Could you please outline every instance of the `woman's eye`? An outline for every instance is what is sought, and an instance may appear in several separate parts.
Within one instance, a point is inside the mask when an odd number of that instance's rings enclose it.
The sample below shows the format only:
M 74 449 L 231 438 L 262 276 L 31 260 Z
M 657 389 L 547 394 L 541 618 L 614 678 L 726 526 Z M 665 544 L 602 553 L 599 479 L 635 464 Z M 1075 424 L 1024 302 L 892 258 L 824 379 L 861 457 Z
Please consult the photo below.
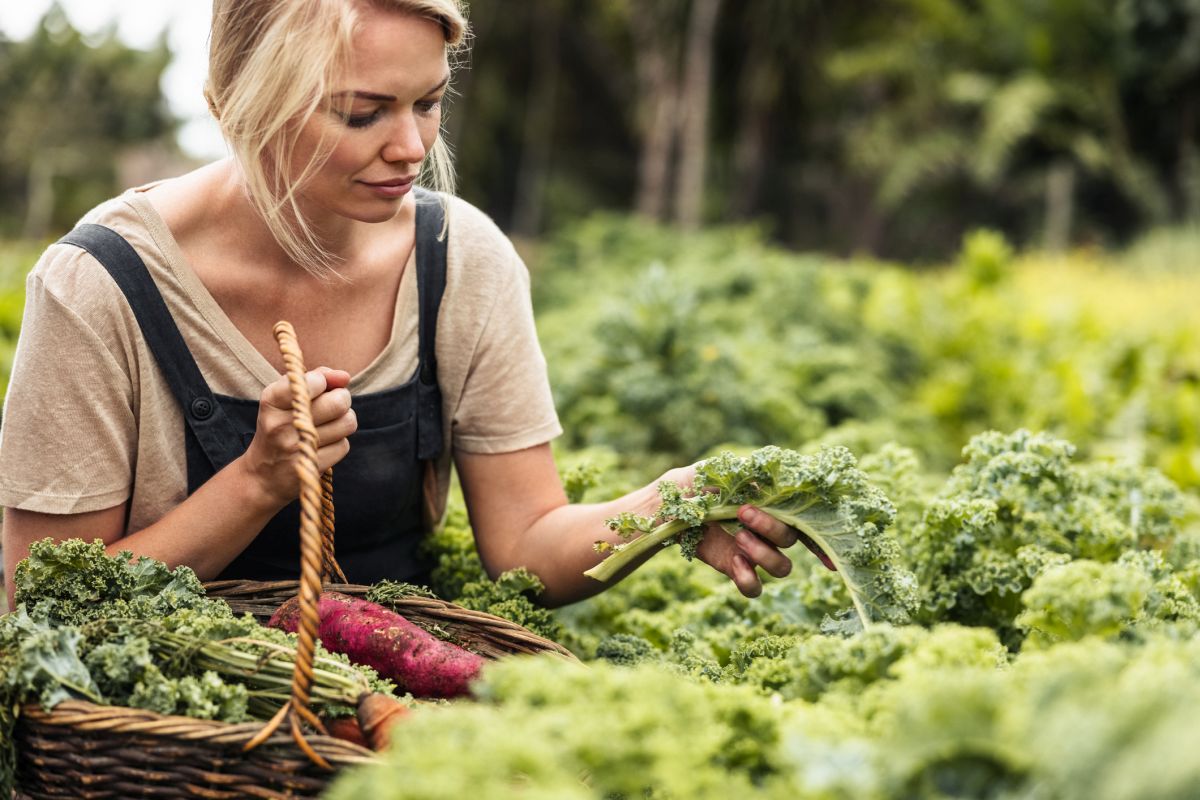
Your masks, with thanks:
M 419 101 L 414 105 L 416 109 L 419 113 L 428 115 L 434 113 L 441 106 L 441 97 L 435 100 Z
M 346 125 L 351 128 L 364 128 L 370 125 L 376 121 L 380 114 L 380 110 L 376 110 L 367 114 L 344 114 L 342 117 Z

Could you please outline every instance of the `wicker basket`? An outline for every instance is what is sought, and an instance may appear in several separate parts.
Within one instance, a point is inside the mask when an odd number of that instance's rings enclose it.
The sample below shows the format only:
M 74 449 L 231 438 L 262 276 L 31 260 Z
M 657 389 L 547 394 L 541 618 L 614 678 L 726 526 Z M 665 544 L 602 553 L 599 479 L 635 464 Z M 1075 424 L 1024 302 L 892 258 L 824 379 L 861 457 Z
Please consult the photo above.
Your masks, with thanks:
M 291 326 L 281 321 L 275 331 L 286 362 L 301 449 L 301 580 L 268 582 L 224 581 L 205 584 L 210 597 L 223 598 L 237 613 L 248 612 L 265 621 L 281 603 L 299 594 L 302 609 L 291 701 L 271 723 L 252 722 L 236 725 L 68 700 L 47 713 L 37 704 L 22 705 L 16 727 L 18 800 L 129 798 L 317 798 L 338 769 L 370 762 L 376 755 L 361 746 L 328 736 L 301 733 L 300 721 L 313 717 L 307 708 L 317 621 L 316 602 L 322 587 L 361 597 L 369 587 L 346 583 L 334 556 L 331 474 L 320 475 L 316 463 L 316 435 L 304 379 L 305 368 Z M 570 651 L 509 621 L 432 598 L 413 596 L 391 602 L 392 607 L 421 626 L 441 628 L 455 641 L 487 658 L 548 652 L 573 659 Z M 283 719 L 291 720 L 290 733 L 278 727 Z
M 389 601 L 388 605 L 420 627 L 443 629 L 455 643 L 484 657 L 493 659 L 518 654 L 553 653 L 572 660 L 576 658 L 570 651 L 553 641 L 542 637 L 509 620 L 479 611 L 470 610 L 440 599 L 418 596 L 409 596 Z M 221 581 L 206 584 L 208 596 L 224 599 L 236 613 L 251 613 L 262 622 L 268 619 L 280 605 L 298 593 L 298 581 L 255 582 L 239 581 Z M 327 584 L 324 589 L 358 597 L 365 596 L 370 587 L 358 584 Z

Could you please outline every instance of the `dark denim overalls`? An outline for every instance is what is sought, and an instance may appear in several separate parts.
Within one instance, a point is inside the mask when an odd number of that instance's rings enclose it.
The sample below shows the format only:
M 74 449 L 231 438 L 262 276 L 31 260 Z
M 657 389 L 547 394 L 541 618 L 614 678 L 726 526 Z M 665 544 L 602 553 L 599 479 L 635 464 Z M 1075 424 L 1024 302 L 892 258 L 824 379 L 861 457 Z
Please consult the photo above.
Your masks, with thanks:
M 416 260 L 419 300 L 419 363 L 415 374 L 400 387 L 352 398 L 359 428 L 350 438 L 350 453 L 335 467 L 336 557 L 350 582 L 370 584 L 384 578 L 426 583 L 428 567 L 417 554 L 424 528 L 422 486 L 426 462 L 436 460 L 443 451 L 441 403 L 434 346 L 438 312 L 446 278 L 446 241 L 439 238 L 443 223 L 442 207 L 435 195 L 416 189 Z M 246 450 L 256 429 L 258 400 L 216 395 L 209 389 L 143 261 L 122 237 L 102 225 L 82 224 L 59 241 L 85 249 L 105 267 L 126 296 L 144 337 L 184 415 L 188 495 Z M 297 578 L 299 573 L 298 500 L 279 512 L 219 577 L 223 579 L 275 580 Z

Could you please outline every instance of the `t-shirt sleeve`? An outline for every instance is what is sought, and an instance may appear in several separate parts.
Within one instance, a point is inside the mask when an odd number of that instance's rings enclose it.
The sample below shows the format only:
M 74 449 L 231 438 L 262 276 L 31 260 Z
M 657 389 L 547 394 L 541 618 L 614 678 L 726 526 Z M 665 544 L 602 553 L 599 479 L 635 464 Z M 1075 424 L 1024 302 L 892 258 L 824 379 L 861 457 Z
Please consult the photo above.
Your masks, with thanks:
M 99 334 L 82 315 L 49 290 L 35 270 L 27 280 L 25 309 L 0 428 L 0 505 L 53 514 L 80 513 L 114 507 L 129 498 L 137 433 L 130 376 Z
M 530 296 L 529 273 L 514 251 L 511 255 L 473 352 L 462 395 L 453 420 L 452 440 L 455 448 L 466 452 L 486 454 L 512 452 L 548 442 L 562 432 L 555 409 L 548 378 L 546 363 L 537 338 Z

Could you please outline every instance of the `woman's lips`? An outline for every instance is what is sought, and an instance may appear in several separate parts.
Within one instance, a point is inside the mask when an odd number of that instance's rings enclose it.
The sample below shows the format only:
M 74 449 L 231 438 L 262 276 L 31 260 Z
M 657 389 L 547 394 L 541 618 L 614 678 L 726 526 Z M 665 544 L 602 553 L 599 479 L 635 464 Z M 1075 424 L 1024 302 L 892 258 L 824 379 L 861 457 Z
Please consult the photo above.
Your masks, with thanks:
M 410 177 L 377 182 L 359 181 L 365 186 L 382 196 L 387 197 L 400 197 L 407 193 L 411 188 L 414 178 Z

